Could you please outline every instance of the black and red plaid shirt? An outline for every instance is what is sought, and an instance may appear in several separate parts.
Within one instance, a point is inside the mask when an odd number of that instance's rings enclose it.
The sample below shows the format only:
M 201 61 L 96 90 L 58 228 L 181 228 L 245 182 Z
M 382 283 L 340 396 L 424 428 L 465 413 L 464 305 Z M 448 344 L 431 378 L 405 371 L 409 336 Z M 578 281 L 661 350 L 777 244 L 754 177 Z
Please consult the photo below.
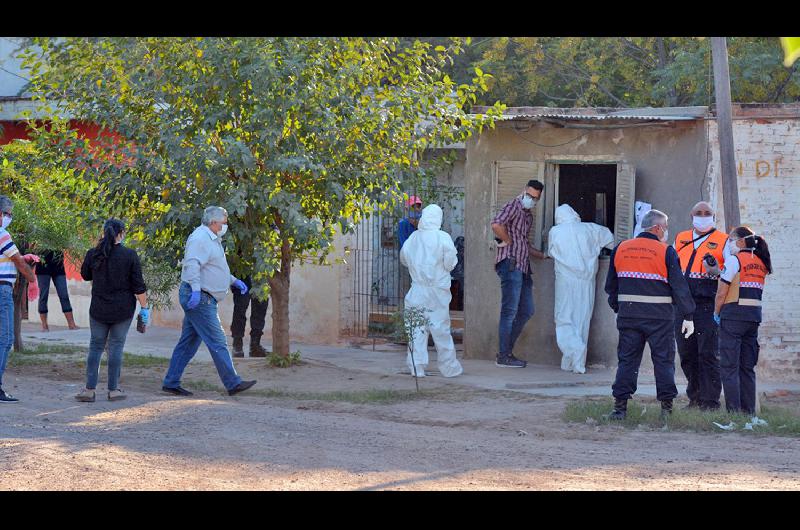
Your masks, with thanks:
M 531 273 L 528 237 L 533 220 L 533 216 L 530 210 L 523 208 L 520 198 L 518 197 L 506 203 L 493 220 L 492 224 L 502 224 L 511 238 L 511 243 L 507 246 L 497 248 L 495 265 L 510 256 L 516 259 L 516 268 L 526 274 Z

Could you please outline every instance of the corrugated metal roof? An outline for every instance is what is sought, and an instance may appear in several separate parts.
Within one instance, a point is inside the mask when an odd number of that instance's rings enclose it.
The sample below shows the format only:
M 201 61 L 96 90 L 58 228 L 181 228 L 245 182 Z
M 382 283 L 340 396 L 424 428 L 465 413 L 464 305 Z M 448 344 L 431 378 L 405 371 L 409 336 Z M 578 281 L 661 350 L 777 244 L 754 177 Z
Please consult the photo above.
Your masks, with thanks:
M 620 120 L 633 121 L 631 120 L 644 121 L 685 121 L 702 119 L 696 116 L 678 115 L 640 115 L 634 114 L 616 115 L 612 114 L 594 115 L 583 115 L 556 113 L 538 113 L 536 114 L 527 114 L 505 115 L 501 119 L 506 120 L 553 119 L 575 121 L 599 121 Z

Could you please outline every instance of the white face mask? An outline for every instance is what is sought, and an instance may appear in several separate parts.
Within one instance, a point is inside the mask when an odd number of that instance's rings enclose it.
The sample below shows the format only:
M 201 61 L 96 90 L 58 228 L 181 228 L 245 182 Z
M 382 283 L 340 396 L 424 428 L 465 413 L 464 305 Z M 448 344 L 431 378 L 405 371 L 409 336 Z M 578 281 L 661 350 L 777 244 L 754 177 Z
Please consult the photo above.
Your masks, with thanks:
M 524 195 L 521 200 L 523 208 L 526 209 L 530 209 L 535 205 L 538 200 L 534 199 L 527 195 Z
M 2 228 L 4 229 L 8 227 L 11 223 L 12 222 L 12 218 L 4 215 L 2 217 Z
M 221 237 L 225 235 L 227 231 L 228 226 L 227 223 L 225 224 L 223 224 L 218 234 L 217 233 L 218 237 Z
M 708 231 L 714 227 L 714 220 L 713 216 L 704 217 L 698 216 L 693 216 L 693 226 L 698 232 L 703 233 Z
M 664 233 L 663 238 L 661 241 L 665 243 L 668 241 L 668 236 L 669 234 L 668 229 L 665 229 Z
M 728 254 L 733 255 L 738 254 L 741 249 L 737 246 L 735 241 L 731 241 L 729 240 L 726 244 L 726 248 L 728 252 Z

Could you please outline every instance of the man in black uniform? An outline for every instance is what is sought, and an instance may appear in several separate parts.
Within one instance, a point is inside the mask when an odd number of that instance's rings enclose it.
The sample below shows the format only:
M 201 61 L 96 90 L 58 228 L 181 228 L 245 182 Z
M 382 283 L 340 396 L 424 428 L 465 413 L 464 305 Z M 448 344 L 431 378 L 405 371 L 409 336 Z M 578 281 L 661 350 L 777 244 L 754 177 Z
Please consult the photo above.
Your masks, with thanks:
M 260 344 L 261 337 L 264 329 L 269 300 L 261 301 L 251 296 L 252 278 L 248 277 L 243 280 L 248 289 L 245 294 L 241 294 L 237 289 L 232 289 L 234 304 L 232 322 L 230 327 L 233 340 L 232 357 L 244 357 L 243 343 L 248 305 L 251 305 L 250 328 L 251 326 L 250 337 L 249 357 L 266 357 L 267 352 Z
M 609 415 L 610 419 L 621 420 L 626 417 L 627 401 L 635 393 L 645 341 L 650 345 L 657 390 L 657 399 L 661 402 L 662 419 L 672 412 L 673 399 L 678 395 L 674 379 L 675 338 L 673 324 L 676 310 L 683 319 L 681 330 L 687 338 L 694 332 L 693 315 L 695 306 L 675 249 L 666 245 L 668 233 L 668 216 L 657 210 L 650 210 L 642 220 L 642 232 L 639 236 L 621 243 L 613 251 L 605 286 L 610 307 L 618 314 L 617 325 L 619 332 L 618 357 L 619 362 L 612 393 L 615 399 L 614 409 Z

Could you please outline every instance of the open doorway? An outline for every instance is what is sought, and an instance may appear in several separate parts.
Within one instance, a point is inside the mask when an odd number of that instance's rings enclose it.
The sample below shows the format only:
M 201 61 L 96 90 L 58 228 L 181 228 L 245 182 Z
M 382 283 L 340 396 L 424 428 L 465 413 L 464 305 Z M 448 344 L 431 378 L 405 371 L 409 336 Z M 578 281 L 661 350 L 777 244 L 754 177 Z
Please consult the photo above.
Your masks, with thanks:
M 558 205 L 567 204 L 579 214 L 583 222 L 592 222 L 605 226 L 614 231 L 616 214 L 615 207 L 617 172 L 617 164 L 560 164 L 558 170 Z

